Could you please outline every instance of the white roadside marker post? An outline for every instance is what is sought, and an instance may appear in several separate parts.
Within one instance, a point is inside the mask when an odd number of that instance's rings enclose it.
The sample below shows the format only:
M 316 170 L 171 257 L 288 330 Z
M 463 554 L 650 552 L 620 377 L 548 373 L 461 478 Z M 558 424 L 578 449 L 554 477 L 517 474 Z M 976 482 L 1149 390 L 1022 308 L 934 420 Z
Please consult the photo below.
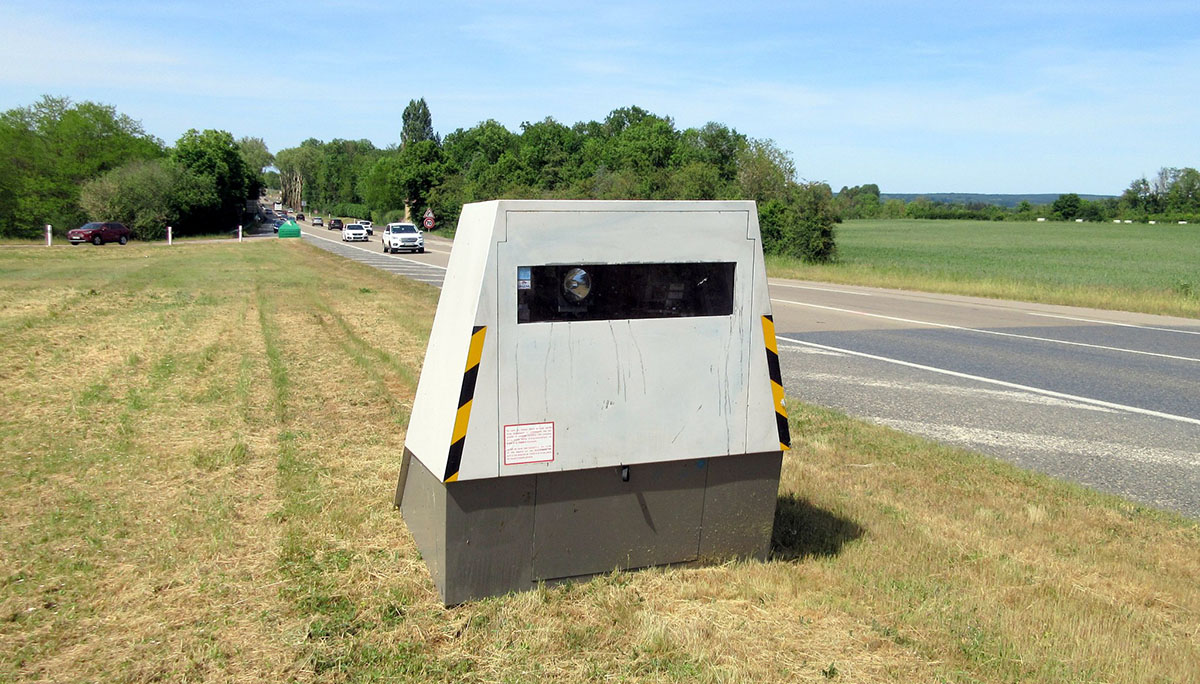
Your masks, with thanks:
M 51 224 L 45 224 L 45 234 L 46 246 L 52 246 L 52 228 Z
M 239 224 L 238 227 L 238 239 L 239 243 L 243 241 L 243 228 L 241 224 Z
M 167 244 L 170 245 L 172 244 L 172 228 L 169 224 L 167 227 Z

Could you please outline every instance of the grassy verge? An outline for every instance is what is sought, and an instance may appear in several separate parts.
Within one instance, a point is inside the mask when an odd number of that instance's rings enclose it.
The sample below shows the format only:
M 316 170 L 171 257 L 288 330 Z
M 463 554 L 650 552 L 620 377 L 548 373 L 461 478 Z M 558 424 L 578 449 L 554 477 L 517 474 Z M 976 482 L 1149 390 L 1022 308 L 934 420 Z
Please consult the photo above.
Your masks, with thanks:
M 849 221 L 838 227 L 839 264 L 809 265 L 790 260 L 772 259 L 767 263 L 771 276 L 918 290 L 1200 318 L 1200 225 L 1126 225 L 1061 223 L 911 220 Z
M 0 575 L 0 681 L 746 681 L 1152 682 L 1200 680 L 1200 530 L 1198 524 L 808 406 L 791 405 L 795 449 L 785 459 L 772 561 L 613 574 L 579 585 L 533 591 L 444 610 L 399 515 L 390 507 L 407 418 L 437 295 L 433 289 L 360 266 L 294 241 L 265 241 L 172 251 L 134 244 L 120 250 L 11 250 L 0 255 Z

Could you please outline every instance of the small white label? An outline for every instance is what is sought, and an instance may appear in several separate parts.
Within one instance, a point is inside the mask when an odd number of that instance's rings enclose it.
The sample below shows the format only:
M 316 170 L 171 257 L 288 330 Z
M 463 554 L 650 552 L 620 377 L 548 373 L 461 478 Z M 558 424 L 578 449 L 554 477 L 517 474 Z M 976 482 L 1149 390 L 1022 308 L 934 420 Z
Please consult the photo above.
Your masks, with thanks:
M 518 290 L 527 290 L 531 289 L 531 267 L 518 267 Z
M 512 465 L 554 461 L 554 422 L 541 423 L 508 425 L 504 426 L 504 465 Z

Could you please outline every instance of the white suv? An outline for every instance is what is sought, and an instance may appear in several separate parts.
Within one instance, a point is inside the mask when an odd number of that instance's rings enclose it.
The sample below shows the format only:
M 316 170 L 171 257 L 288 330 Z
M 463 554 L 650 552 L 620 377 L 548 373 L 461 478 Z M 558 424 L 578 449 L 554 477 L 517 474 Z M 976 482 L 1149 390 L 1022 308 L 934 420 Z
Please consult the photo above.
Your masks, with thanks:
M 342 241 L 368 241 L 368 236 L 365 227 L 357 223 L 353 223 L 344 225 L 342 232 Z
M 390 223 L 385 227 L 382 238 L 383 248 L 384 253 L 393 253 L 405 250 L 421 253 L 425 252 L 423 234 L 413 223 Z

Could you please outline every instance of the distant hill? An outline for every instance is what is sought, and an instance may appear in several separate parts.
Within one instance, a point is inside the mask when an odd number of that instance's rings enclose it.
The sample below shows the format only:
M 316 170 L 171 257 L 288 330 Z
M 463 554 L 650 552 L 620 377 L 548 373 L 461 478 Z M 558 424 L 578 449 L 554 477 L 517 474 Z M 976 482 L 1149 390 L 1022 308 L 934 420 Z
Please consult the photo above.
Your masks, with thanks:
M 978 203 L 988 205 L 997 205 L 1010 208 L 1018 206 L 1022 201 L 1027 201 L 1034 205 L 1040 205 L 1051 204 L 1059 197 L 1061 193 L 1043 194 L 990 194 L 968 193 L 881 193 L 881 198 L 884 202 L 889 199 L 899 199 L 909 203 L 919 197 L 924 197 L 932 201 L 942 202 L 950 204 L 963 204 Z M 1079 194 L 1081 198 L 1090 201 L 1110 198 L 1114 196 Z

